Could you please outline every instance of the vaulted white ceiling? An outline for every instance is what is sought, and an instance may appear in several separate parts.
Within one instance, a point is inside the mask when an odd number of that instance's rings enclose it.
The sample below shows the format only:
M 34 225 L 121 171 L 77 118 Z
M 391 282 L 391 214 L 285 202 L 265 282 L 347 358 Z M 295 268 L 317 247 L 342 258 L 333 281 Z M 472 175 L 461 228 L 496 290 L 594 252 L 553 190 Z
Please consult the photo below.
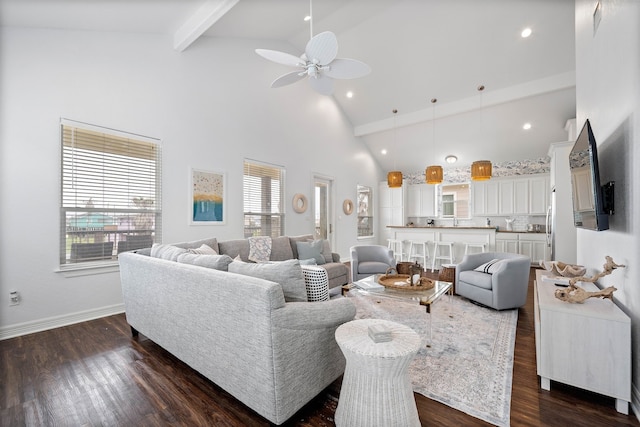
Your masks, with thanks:
M 373 73 L 360 79 L 337 81 L 334 97 L 354 127 L 354 134 L 362 138 L 385 170 L 419 171 L 429 164 L 443 164 L 446 154 L 458 155 L 460 167 L 482 158 L 496 162 L 537 158 L 546 155 L 549 143 L 566 140 L 565 122 L 575 115 L 574 0 L 313 0 L 313 32 L 334 31 L 339 41 L 339 56 L 357 59 L 370 65 Z M 176 49 L 182 51 L 203 37 L 256 39 L 256 48 L 280 49 L 284 40 L 291 45 L 290 54 L 301 55 L 310 36 L 309 23 L 302 18 L 310 12 L 308 0 L 0 0 L 0 24 L 12 26 L 167 34 Z M 274 90 L 285 91 L 294 103 L 297 93 L 311 90 L 307 82 L 301 81 L 291 86 Z M 282 65 L 282 73 L 271 76 L 256 72 L 256 78 L 265 80 L 264 84 L 291 70 Z M 522 38 L 519 33 L 526 27 L 533 29 L 530 37 Z M 487 88 L 481 94 L 476 89 L 481 83 Z M 527 121 L 532 127 L 527 132 L 521 128 Z M 353 91 L 353 98 L 346 97 L 347 91 Z

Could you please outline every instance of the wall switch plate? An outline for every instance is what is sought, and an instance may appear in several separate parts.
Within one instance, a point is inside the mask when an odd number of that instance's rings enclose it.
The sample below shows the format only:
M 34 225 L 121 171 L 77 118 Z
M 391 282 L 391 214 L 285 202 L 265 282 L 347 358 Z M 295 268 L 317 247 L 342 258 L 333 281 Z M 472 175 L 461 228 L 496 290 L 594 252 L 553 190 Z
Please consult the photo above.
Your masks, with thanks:
M 15 306 L 20 304 L 20 296 L 18 292 L 16 291 L 11 291 L 10 294 L 10 302 L 9 306 Z

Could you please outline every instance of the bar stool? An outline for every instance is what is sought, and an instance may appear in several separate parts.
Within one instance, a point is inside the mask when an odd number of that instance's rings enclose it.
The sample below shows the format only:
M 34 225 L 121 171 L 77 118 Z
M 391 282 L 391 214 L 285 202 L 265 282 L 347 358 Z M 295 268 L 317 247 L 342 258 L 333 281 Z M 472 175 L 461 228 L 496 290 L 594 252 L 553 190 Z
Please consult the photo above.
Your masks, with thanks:
M 404 241 L 396 239 L 388 239 L 388 248 L 392 250 L 394 254 L 394 257 L 398 263 L 403 261 L 406 254 L 404 252 Z
M 435 243 L 433 255 L 432 259 L 432 263 L 431 272 L 435 272 L 435 265 L 437 260 L 446 260 L 450 264 L 454 264 L 453 251 L 453 242 L 436 241 Z M 442 253 L 439 249 L 446 249 L 447 253 Z
M 409 246 L 408 261 L 417 260 L 422 259 L 422 265 L 426 272 L 427 263 L 430 258 L 429 254 L 428 241 L 415 241 L 411 240 Z
M 463 254 L 467 255 L 469 253 L 469 249 L 477 249 L 481 250 L 478 252 L 486 252 L 486 243 L 465 243 L 465 253 Z

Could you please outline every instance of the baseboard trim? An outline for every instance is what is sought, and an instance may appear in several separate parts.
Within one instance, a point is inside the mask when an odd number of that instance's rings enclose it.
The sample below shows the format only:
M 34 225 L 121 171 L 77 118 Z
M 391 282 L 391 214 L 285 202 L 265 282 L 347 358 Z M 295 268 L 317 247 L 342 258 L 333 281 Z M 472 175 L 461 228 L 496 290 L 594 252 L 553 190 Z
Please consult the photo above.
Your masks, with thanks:
M 95 309 L 66 314 L 8 326 L 0 328 L 0 340 L 3 340 L 29 334 L 57 328 L 112 315 L 119 314 L 124 312 L 124 303 L 108 306 Z

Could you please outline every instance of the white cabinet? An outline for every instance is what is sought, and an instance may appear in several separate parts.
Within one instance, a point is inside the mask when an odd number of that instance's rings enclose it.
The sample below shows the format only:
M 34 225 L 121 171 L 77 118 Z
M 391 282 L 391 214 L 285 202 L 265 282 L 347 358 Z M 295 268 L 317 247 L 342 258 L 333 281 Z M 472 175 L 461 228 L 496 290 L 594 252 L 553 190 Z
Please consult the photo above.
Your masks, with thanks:
M 607 299 L 591 298 L 581 304 L 566 303 L 554 297 L 557 288 L 553 283 L 542 279 L 546 273 L 538 269 L 536 276 L 534 299 L 534 314 L 537 372 L 541 379 L 541 389 L 550 390 L 552 380 L 615 398 L 617 411 L 628 415 L 628 406 L 631 399 L 631 320 L 613 301 Z M 597 291 L 598 287 L 591 283 L 582 282 L 581 286 L 588 291 Z
M 512 178 L 496 178 L 486 181 L 472 183 L 473 211 L 474 216 L 500 216 L 523 215 L 545 215 L 549 202 L 549 176 L 545 174 Z
M 391 238 L 391 230 L 386 227 L 392 225 L 400 226 L 405 225 L 406 218 L 404 205 L 405 201 L 405 187 L 397 188 L 389 188 L 386 181 L 379 183 L 379 195 L 380 199 L 378 224 L 380 232 L 380 236 L 379 244 L 386 245 L 387 239 Z
M 499 194 L 499 184 L 494 180 L 486 181 L 472 182 L 471 186 L 473 209 L 473 216 L 490 216 L 499 215 L 499 209 L 500 211 L 499 203 L 500 199 Z
M 407 198 L 407 202 L 406 217 L 432 217 L 436 216 L 435 207 L 435 186 L 428 184 L 413 184 L 408 186 L 406 194 Z
M 499 232 L 496 235 L 496 251 L 501 252 L 515 253 L 525 255 L 530 257 L 532 264 L 538 264 L 542 260 L 550 261 L 550 254 L 546 242 L 546 235 L 541 233 L 525 233 Z
M 502 233 L 498 232 L 496 235 L 496 251 L 499 252 L 515 253 L 519 253 L 519 249 L 518 244 L 519 242 L 518 237 L 518 233 Z
M 549 182 L 549 176 L 545 175 L 542 176 L 529 178 L 528 182 L 529 186 L 529 214 L 536 215 L 546 215 L 550 201 L 549 192 L 550 187 Z

